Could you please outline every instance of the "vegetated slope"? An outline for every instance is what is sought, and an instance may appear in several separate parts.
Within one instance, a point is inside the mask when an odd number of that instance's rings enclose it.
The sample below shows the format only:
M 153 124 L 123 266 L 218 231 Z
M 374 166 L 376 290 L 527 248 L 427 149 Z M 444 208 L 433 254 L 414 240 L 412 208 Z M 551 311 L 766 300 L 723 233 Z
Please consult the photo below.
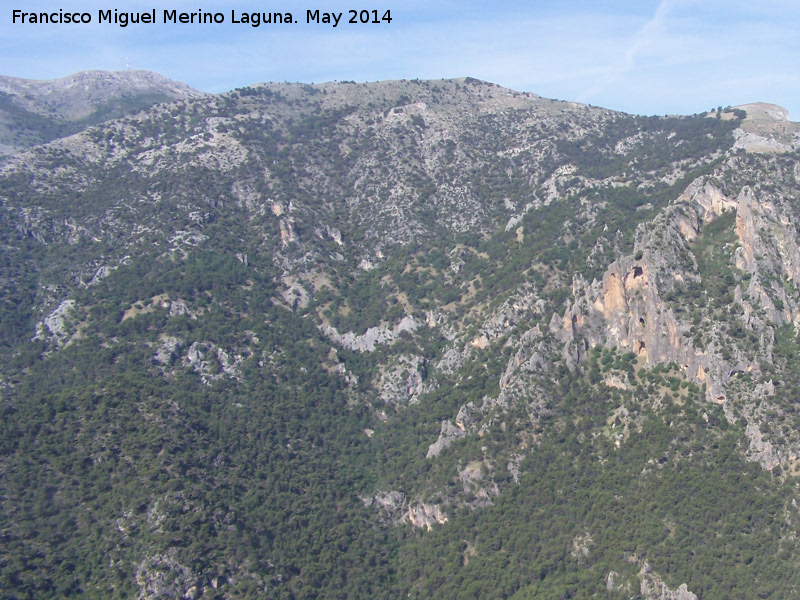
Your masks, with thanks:
M 690 117 L 639 117 L 515 92 L 469 78 L 460 80 L 308 85 L 267 84 L 156 107 L 11 158 L 0 173 L 2 208 L 2 504 L 0 572 L 4 597 L 237 598 L 553 597 L 785 598 L 792 595 L 796 580 L 796 327 L 800 254 L 797 244 L 799 157 L 791 152 L 765 156 L 733 148 L 743 114 L 736 111 Z
M 0 76 L 0 155 L 10 154 L 23 149 L 75 133 L 93 125 L 149 107 L 156 103 L 201 96 L 203 94 L 182 83 L 172 81 L 155 73 L 141 70 L 129 70 L 117 72 L 89 71 L 81 72 L 57 80 L 31 80 Z

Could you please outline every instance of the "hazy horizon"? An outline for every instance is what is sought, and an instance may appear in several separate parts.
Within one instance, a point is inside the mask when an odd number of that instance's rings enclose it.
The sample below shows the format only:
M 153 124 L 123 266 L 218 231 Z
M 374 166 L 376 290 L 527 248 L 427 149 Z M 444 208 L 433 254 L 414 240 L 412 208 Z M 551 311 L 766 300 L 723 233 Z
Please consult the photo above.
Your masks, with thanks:
M 547 97 L 590 104 L 636 114 L 694 114 L 716 107 L 766 101 L 787 108 L 794 119 L 800 118 L 800 47 L 796 33 L 800 28 L 800 4 L 786 0 L 768 0 L 757 5 L 744 1 L 650 0 L 633 5 L 616 0 L 523 3 L 514 1 L 496 7 L 480 2 L 425 3 L 415 0 L 389 6 L 392 23 L 347 24 L 347 6 L 327 9 L 345 13 L 337 26 L 306 23 L 308 5 L 291 0 L 282 4 L 220 1 L 204 6 L 179 0 L 169 10 L 221 12 L 225 17 L 223 25 L 160 24 L 119 25 L 97 23 L 97 11 L 113 8 L 95 0 L 71 7 L 47 0 L 35 10 L 83 10 L 94 16 L 89 25 L 40 25 L 13 23 L 11 10 L 0 24 L 0 73 L 27 79 L 53 79 L 83 70 L 147 69 L 211 94 L 266 81 L 317 82 L 343 80 L 441 79 L 469 76 Z M 231 23 L 232 12 L 239 16 L 246 11 L 289 11 L 299 23 L 252 26 Z M 120 11 L 148 11 L 153 8 L 137 0 L 115 7 Z M 163 7 L 155 10 L 160 21 Z

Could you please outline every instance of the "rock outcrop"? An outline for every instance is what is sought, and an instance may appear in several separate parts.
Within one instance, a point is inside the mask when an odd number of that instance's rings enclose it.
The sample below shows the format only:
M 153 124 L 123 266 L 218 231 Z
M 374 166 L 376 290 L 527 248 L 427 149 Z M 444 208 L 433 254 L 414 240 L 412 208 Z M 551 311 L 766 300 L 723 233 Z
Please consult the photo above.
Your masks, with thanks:
M 669 589 L 658 574 L 654 572 L 646 561 L 639 572 L 639 577 L 641 582 L 640 591 L 642 598 L 646 600 L 698 600 L 698 597 L 693 593 L 689 591 L 686 584 L 682 584 L 674 591 Z
M 432 504 L 418 503 L 409 507 L 405 517 L 408 522 L 415 527 L 420 528 L 424 528 L 431 530 L 435 524 L 441 525 L 449 521 L 442 511 L 440 505 Z
M 765 103 L 752 103 L 735 107 L 746 112 L 746 116 L 740 128 L 735 131 L 736 141 L 734 147 L 757 153 L 778 153 L 789 152 L 800 147 L 800 124 L 789 121 L 789 113 L 785 108 L 777 105 Z
M 795 293 L 789 293 L 776 281 L 785 280 L 795 288 L 800 274 L 800 249 L 791 211 L 772 201 L 761 201 L 751 187 L 745 186 L 734 199 L 706 181 L 699 180 L 651 223 L 637 228 L 634 255 L 627 255 L 609 265 L 601 281 L 586 282 L 577 276 L 573 284 L 573 295 L 562 317 L 553 316 L 548 329 L 564 344 L 563 356 L 574 369 L 591 347 L 609 345 L 636 355 L 641 365 L 677 364 L 687 377 L 705 387 L 708 401 L 725 404 L 729 398 L 729 383 L 736 372 L 757 376 L 762 365 L 772 364 L 773 329 L 787 322 L 797 323 L 800 314 Z M 738 284 L 734 275 L 729 284 L 731 304 L 740 307 L 737 312 L 713 313 L 699 306 L 686 312 L 686 291 L 710 286 L 697 263 L 708 258 L 694 254 L 705 251 L 697 245 L 707 225 L 735 212 L 735 219 L 723 243 L 729 267 L 735 267 L 741 280 Z M 751 423 L 746 430 L 751 443 L 750 454 L 769 470 L 783 460 L 793 460 L 798 451 L 789 449 L 780 460 L 774 447 L 761 437 L 746 405 L 755 397 L 751 390 L 737 389 L 739 415 Z M 723 336 L 718 319 L 726 319 L 726 326 L 752 332 L 762 340 L 759 345 L 731 344 L 731 338 Z M 696 345 L 698 329 L 706 326 L 705 347 Z M 706 324 L 699 320 L 698 311 L 705 311 Z M 729 419 L 737 418 L 728 406 Z
M 426 361 L 424 357 L 413 355 L 409 356 L 401 355 L 394 365 L 390 365 L 380 376 L 377 385 L 379 392 L 379 398 L 384 402 L 393 406 L 398 409 L 405 405 L 418 403 L 421 394 L 426 391 L 424 383 Z
M 321 329 L 332 341 L 348 349 L 359 352 L 371 352 L 381 345 L 390 345 L 399 337 L 402 332 L 414 332 L 420 325 L 413 317 L 406 315 L 392 328 L 387 324 L 369 328 L 364 334 L 358 335 L 351 331 L 341 335 L 333 326 L 322 324 Z

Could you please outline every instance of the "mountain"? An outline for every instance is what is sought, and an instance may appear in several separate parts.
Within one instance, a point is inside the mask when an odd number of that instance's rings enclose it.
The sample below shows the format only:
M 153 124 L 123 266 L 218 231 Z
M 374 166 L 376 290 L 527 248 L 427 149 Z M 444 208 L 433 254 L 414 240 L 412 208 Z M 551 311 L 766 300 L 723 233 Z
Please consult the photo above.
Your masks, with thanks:
M 0 504 L 0 598 L 201 598 L 787 598 L 798 584 L 798 362 L 800 174 L 797 127 L 778 106 L 755 104 L 691 116 L 643 117 L 517 92 L 471 78 L 452 80 L 260 85 L 153 106 L 9 156 L 0 169 L 0 324 Z
M 57 80 L 34 80 L 0 77 L 0 156 L 81 131 L 93 125 L 149 107 L 157 103 L 202 96 L 202 93 L 182 83 L 172 81 L 155 73 L 141 70 L 129 70 L 117 72 L 91 71 L 80 72 Z

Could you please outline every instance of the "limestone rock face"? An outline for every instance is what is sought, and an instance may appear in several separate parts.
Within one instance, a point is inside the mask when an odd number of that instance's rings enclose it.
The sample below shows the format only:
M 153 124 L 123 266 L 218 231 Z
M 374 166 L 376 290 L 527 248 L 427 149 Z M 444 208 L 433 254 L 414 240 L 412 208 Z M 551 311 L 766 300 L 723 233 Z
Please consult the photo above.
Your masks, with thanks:
M 789 121 L 789 113 L 785 108 L 777 105 L 765 103 L 752 103 L 735 107 L 745 111 L 747 115 L 740 128 L 735 131 L 736 141 L 734 148 L 740 148 L 751 152 L 767 154 L 789 152 L 800 146 L 800 124 Z
M 411 316 L 407 315 L 400 320 L 393 328 L 386 324 L 369 328 L 363 335 L 357 335 L 351 331 L 341 335 L 334 327 L 325 324 L 320 329 L 333 341 L 348 349 L 360 352 L 372 352 L 380 345 L 391 345 L 399 336 L 403 332 L 413 332 L 419 327 L 419 323 Z
M 414 355 L 410 356 L 401 355 L 395 364 L 382 373 L 377 383 L 379 391 L 379 398 L 388 404 L 399 407 L 409 404 L 415 404 L 419 402 L 419 397 L 425 391 L 424 379 L 426 362 L 424 357 Z
M 420 528 L 424 527 L 431 531 L 435 523 L 441 525 L 447 522 L 447 518 L 442 511 L 439 505 L 433 504 L 418 503 L 410 507 L 405 517 L 408 522 L 415 527 Z
M 154 600 L 162 598 L 168 598 L 181 597 L 186 598 L 197 597 L 197 576 L 187 567 L 181 564 L 170 555 L 154 555 L 146 558 L 139 564 L 136 573 L 135 579 L 140 591 L 137 600 Z
M 466 434 L 463 428 L 455 426 L 448 420 L 442 421 L 441 430 L 439 437 L 429 448 L 426 455 L 426 458 L 433 458 L 437 456 L 451 445 L 453 441 L 465 436 Z
M 386 492 L 377 489 L 372 496 L 361 499 L 365 507 L 375 506 L 380 509 L 384 517 L 397 524 L 407 523 L 418 528 L 432 529 L 434 525 L 444 525 L 448 520 L 440 505 L 421 502 L 410 503 L 406 496 L 401 492 L 393 490 Z
M 739 373 L 758 374 L 762 365 L 771 364 L 774 329 L 787 322 L 797 323 L 800 317 L 797 302 L 778 281 L 795 282 L 800 278 L 800 250 L 792 208 L 771 198 L 761 199 L 754 189 L 745 185 L 734 199 L 707 181 L 698 180 L 678 199 L 650 223 L 637 228 L 634 255 L 624 256 L 610 264 L 600 280 L 587 283 L 577 276 L 563 318 L 553 318 L 549 329 L 564 345 L 563 356 L 574 368 L 589 348 L 607 345 L 635 354 L 643 365 L 676 363 L 688 378 L 705 387 L 708 401 L 725 404 L 729 419 L 744 418 L 751 447 L 748 455 L 768 469 L 798 456 L 797 448 L 786 448 L 780 452 L 761 434 L 753 412 L 763 396 L 751 390 L 731 389 L 732 377 Z M 728 265 L 742 273 L 743 283 L 732 282 L 731 301 L 737 316 L 726 316 L 727 326 L 710 320 L 705 348 L 696 344 L 699 321 L 684 299 L 687 289 L 707 284 L 698 264 L 707 258 L 697 255 L 705 227 L 728 215 L 735 215 L 726 245 Z M 721 332 L 732 323 L 762 340 L 757 346 L 732 344 Z M 735 395 L 739 418 L 728 403 L 731 394 Z
M 370 507 L 374 506 L 380 509 L 384 517 L 397 524 L 401 523 L 406 519 L 408 507 L 408 502 L 406 496 L 401 492 L 394 490 L 387 491 L 378 490 L 371 496 L 361 499 L 365 507 Z
M 280 238 L 282 246 L 286 247 L 297 241 L 297 235 L 294 224 L 294 220 L 290 217 L 280 219 Z
M 74 310 L 76 304 L 73 299 L 67 299 L 62 302 L 50 313 L 44 318 L 39 327 L 38 336 L 42 338 L 49 337 L 55 341 L 57 345 L 63 344 L 66 340 L 69 334 L 69 328 L 68 326 L 70 313 Z
M 643 599 L 650 600 L 698 600 L 698 597 L 693 593 L 689 591 L 686 584 L 682 584 L 675 590 L 670 590 L 664 583 L 660 576 L 645 562 L 642 567 L 639 573 L 639 577 L 641 581 L 640 592 Z
M 191 368 L 200 375 L 201 379 L 207 386 L 223 378 L 239 379 L 240 373 L 240 365 L 245 357 L 220 347 L 211 342 L 194 342 L 187 348 L 182 360 L 183 366 Z M 246 354 L 250 353 L 245 349 Z
M 158 349 L 153 358 L 153 361 L 163 366 L 171 366 L 178 357 L 178 355 L 183 344 L 182 340 L 173 336 L 164 336 Z

